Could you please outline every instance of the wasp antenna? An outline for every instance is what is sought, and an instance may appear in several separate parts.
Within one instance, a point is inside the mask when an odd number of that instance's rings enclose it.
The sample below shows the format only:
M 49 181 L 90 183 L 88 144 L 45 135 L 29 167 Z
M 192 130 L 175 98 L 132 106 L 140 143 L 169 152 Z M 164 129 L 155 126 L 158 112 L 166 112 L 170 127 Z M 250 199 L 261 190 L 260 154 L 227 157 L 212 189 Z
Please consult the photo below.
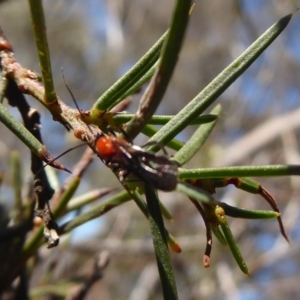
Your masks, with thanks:
M 76 107 L 81 115 L 82 115 L 81 111 L 73 94 L 71 90 L 67 84 L 64 76 L 63 68 L 61 68 L 62 76 L 64 83 L 71 96 L 74 103 L 75 103 Z
M 47 162 L 43 167 L 39 169 L 35 175 L 36 176 L 47 166 L 52 164 L 55 161 L 64 155 L 75 149 L 76 149 L 85 145 L 87 145 L 87 143 L 83 143 L 83 144 L 78 145 L 67 150 L 62 153 L 53 159 Z M 72 174 L 72 172 L 65 168 L 65 171 L 69 172 L 68 173 Z
M 119 130 L 120 130 L 120 131 L 127 140 L 128 141 L 132 144 L 133 144 L 133 142 L 131 138 L 127 132 L 121 127 Z
M 62 77 L 65 85 L 72 98 L 73 101 L 82 119 L 84 118 L 84 115 L 83 115 L 81 110 L 71 90 L 67 84 L 64 76 L 63 68 L 61 68 L 62 73 Z M 90 132 L 93 134 L 93 132 L 88 124 L 86 124 Z

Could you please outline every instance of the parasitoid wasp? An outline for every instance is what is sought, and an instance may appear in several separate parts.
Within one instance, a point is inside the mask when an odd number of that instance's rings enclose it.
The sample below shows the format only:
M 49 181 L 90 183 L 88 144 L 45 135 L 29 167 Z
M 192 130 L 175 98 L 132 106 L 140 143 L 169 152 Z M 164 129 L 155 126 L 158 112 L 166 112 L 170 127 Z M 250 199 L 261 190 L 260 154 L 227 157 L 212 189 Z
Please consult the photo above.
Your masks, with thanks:
M 118 137 L 105 134 L 103 132 L 94 134 L 90 126 L 86 124 L 93 137 L 93 141 L 89 143 L 90 146 L 97 155 L 118 177 L 121 183 L 124 184 L 127 177 L 131 174 L 135 175 L 136 177 L 158 189 L 165 191 L 171 191 L 175 189 L 178 181 L 178 165 L 166 156 L 156 154 L 148 151 L 138 146 L 131 144 L 124 139 Z M 67 88 L 78 110 L 81 117 L 83 117 L 83 112 L 79 107 L 71 90 L 65 82 Z M 77 132 L 75 135 L 79 137 L 81 134 Z
M 138 146 L 132 145 L 125 140 L 121 138 L 113 136 L 104 136 L 100 135 L 95 139 L 95 143 L 94 147 L 98 156 L 116 173 L 120 181 L 124 183 L 127 176 L 131 173 L 145 182 L 152 185 L 156 188 L 165 191 L 170 191 L 175 189 L 177 184 L 177 179 L 178 167 L 176 163 L 172 161 L 167 157 L 162 155 L 159 155 L 149 152 Z

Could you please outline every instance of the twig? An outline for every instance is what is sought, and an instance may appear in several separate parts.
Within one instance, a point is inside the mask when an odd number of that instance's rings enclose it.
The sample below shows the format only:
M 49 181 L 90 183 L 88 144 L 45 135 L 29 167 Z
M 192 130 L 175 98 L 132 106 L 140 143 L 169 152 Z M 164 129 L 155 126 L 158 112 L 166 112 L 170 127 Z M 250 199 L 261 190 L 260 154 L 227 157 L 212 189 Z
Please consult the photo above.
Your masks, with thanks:
M 75 292 L 73 290 L 66 298 L 66 300 L 80 300 L 84 299 L 88 292 L 96 281 L 97 281 L 103 277 L 103 273 L 109 262 L 109 255 L 108 251 L 102 251 L 98 256 L 96 260 L 95 261 L 93 269 L 91 273 L 87 278 L 85 282 L 78 288 L 77 288 Z

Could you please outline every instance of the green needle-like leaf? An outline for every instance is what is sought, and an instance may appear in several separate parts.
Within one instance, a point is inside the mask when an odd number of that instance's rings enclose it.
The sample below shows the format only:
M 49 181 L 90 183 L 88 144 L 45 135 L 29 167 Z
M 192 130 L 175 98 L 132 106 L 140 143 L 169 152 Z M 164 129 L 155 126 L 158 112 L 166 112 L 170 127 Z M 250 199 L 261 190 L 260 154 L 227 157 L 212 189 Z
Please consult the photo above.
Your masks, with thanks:
M 156 141 L 165 144 L 171 140 L 187 126 L 197 117 L 206 110 L 243 72 L 245 72 L 251 65 L 263 52 L 280 34 L 288 24 L 291 19 L 292 15 L 290 14 L 278 21 L 266 31 L 233 62 L 223 71 L 201 92 L 183 109 L 154 136 L 150 140 Z M 151 150 L 155 149 L 157 146 L 152 146 Z
M 22 222 L 23 220 L 23 215 L 24 211 L 23 207 L 21 191 L 23 182 L 22 177 L 21 162 L 19 153 L 15 151 L 13 151 L 11 156 L 12 170 L 12 178 L 14 193 L 15 194 L 14 201 L 13 215 L 12 220 L 13 218 L 13 224 L 18 224 Z
M 167 147 L 174 150 L 179 150 L 183 147 L 184 143 L 176 139 L 172 139 L 169 143 L 165 145 Z M 148 125 L 143 128 L 142 133 L 149 137 L 153 136 L 157 131 L 158 133 L 158 128 L 157 130 L 154 126 Z M 159 148 L 158 150 L 160 150 Z
M 0 102 L 0 121 L 11 131 L 37 156 L 40 157 L 40 152 L 44 146 L 24 127 L 24 125 L 14 118 L 14 117 Z
M 49 104 L 54 103 L 57 99 L 53 81 L 51 65 L 50 56 L 50 52 L 48 46 L 46 31 L 46 27 L 44 13 L 42 4 L 42 0 L 29 0 L 32 22 L 33 28 L 37 47 L 38 51 L 39 60 L 43 81 L 45 88 L 45 97 L 44 101 Z
M 152 78 L 150 83 L 140 102 L 140 106 L 134 118 L 130 122 L 126 124 L 126 132 L 132 139 L 138 135 L 142 129 L 148 122 L 151 118 L 162 100 L 178 60 L 178 56 L 182 45 L 184 36 L 188 23 L 191 4 L 191 0 L 177 0 L 174 9 L 169 33 L 166 42 L 163 47 L 161 58 L 160 62 L 155 74 Z
M 203 125 L 201 125 L 198 129 L 192 136 L 189 140 L 175 155 L 173 159 L 181 166 L 183 165 L 191 159 L 199 150 L 206 140 L 213 129 L 216 123 L 216 121 Z M 221 107 L 222 106 L 218 105 L 211 112 L 211 114 L 215 115 L 219 115 L 221 112 Z
M 170 121 L 174 116 L 172 115 L 153 115 L 149 121 L 148 124 L 155 125 L 164 125 Z M 208 114 L 207 115 L 203 115 L 196 118 L 190 125 L 199 125 L 209 123 L 215 121 L 218 117 L 218 115 Z M 122 124 L 127 122 L 134 117 L 134 114 L 132 114 L 125 112 L 121 112 L 123 113 L 118 113 L 114 115 L 113 119 L 115 124 Z
M 211 204 L 214 203 L 214 204 L 218 204 L 218 202 L 214 199 L 212 195 L 204 190 L 196 187 L 190 184 L 184 182 L 178 182 L 176 189 L 178 191 L 183 193 L 189 197 L 197 201 Z
M 93 106 L 91 112 L 92 117 L 96 117 L 99 112 L 103 111 L 116 104 L 115 100 L 121 97 L 122 99 L 126 90 L 132 88 L 140 78 L 148 72 L 159 57 L 160 52 L 163 44 L 167 36 L 168 31 L 162 35 L 162 36 L 144 56 L 123 76 L 102 95 L 96 102 Z
M 300 175 L 300 165 L 264 165 L 262 166 L 251 166 L 229 167 L 216 168 L 194 169 L 189 169 L 189 170 L 181 168 L 179 170 L 179 178 L 182 179 L 218 178 L 235 177 L 268 177 L 285 176 Z
M 214 235 L 223 246 L 227 246 L 228 244 L 226 238 L 225 238 L 223 233 L 219 227 L 220 226 L 213 226 L 211 225 L 210 227 Z
M 146 184 L 145 187 L 145 193 L 148 207 L 150 228 L 151 230 L 154 249 L 157 261 L 158 268 L 160 276 L 164 299 L 168 299 L 172 300 L 174 299 L 178 299 L 175 280 L 171 263 L 170 255 L 167 242 L 163 220 L 160 209 L 159 201 L 155 192 L 152 187 Z
M 90 191 L 82 195 L 72 199 L 67 205 L 67 212 L 80 209 L 84 206 L 88 204 L 92 203 L 97 200 L 104 196 L 113 191 L 113 189 L 109 188 L 102 188 L 104 189 L 99 189 Z
M 124 99 L 129 96 L 133 94 L 137 91 L 142 88 L 142 86 L 150 80 L 153 76 L 156 70 L 158 62 L 157 64 L 157 62 L 147 71 L 148 72 L 144 75 L 135 83 L 129 88 L 126 87 L 120 91 L 117 95 L 123 91 L 123 90 L 127 90 L 116 100 L 115 101 L 116 96 L 113 98 L 112 97 L 111 104 L 108 108 L 109 109 L 113 108 L 113 107 L 119 103 Z M 115 102 L 112 102 L 113 99 Z M 157 59 L 157 57 L 154 58 Z
M 223 232 L 231 251 L 234 257 L 242 272 L 246 274 L 246 275 L 250 275 L 246 264 L 238 247 L 235 241 L 230 228 L 227 221 L 223 208 L 219 207 L 215 208 L 215 213 Z
M 102 202 L 95 206 L 91 209 L 83 213 L 76 217 L 72 220 L 61 226 L 60 234 L 61 233 L 62 234 L 66 233 L 79 226 L 89 221 L 101 216 L 115 207 L 116 207 L 131 200 L 132 199 L 130 195 L 125 191 L 123 191 L 109 199 Z
M 272 219 L 276 218 L 281 215 L 280 214 L 280 213 L 274 211 L 266 210 L 249 210 L 231 206 L 225 203 L 221 203 L 220 205 L 224 210 L 226 215 L 237 218 L 252 219 Z

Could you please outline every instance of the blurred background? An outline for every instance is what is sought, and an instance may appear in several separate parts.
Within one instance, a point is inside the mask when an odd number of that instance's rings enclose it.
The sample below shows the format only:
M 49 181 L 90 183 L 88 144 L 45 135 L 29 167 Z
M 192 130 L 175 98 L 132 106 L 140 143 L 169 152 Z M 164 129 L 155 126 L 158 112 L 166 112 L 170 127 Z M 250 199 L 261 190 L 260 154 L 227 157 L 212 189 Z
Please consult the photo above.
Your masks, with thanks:
M 161 199 L 173 214 L 174 220 L 165 224 L 181 245 L 183 252 L 172 256 L 180 299 L 300 299 L 300 263 L 299 196 L 300 178 L 288 178 L 270 178 L 256 179 L 274 196 L 278 202 L 290 241 L 290 246 L 280 234 L 277 221 L 259 221 L 230 219 L 230 224 L 241 251 L 248 265 L 251 277 L 242 274 L 231 255 L 230 251 L 214 239 L 210 269 L 204 269 L 202 262 L 206 239 L 203 221 L 191 202 L 184 195 L 173 193 L 161 193 Z M 279 37 L 264 53 L 215 103 L 222 103 L 223 113 L 210 137 L 201 150 L 186 167 L 214 167 L 235 165 L 300 164 L 299 143 L 300 110 L 299 106 L 300 50 L 299 34 L 300 18 L 299 12 Z M 62 79 L 61 72 L 62 66 L 67 81 L 81 108 L 88 109 L 103 92 L 122 75 L 145 53 L 167 29 L 174 1 L 132 0 L 44 0 L 44 5 L 47 24 L 47 32 L 55 84 L 59 97 L 70 106 L 74 106 Z M 40 287 L 45 284 L 59 284 L 89 272 L 96 254 L 107 249 L 110 254 L 110 263 L 106 269 L 103 278 L 92 287 L 86 299 L 160 299 L 160 286 L 148 223 L 134 203 L 128 202 L 102 217 L 76 229 L 55 249 L 43 249 L 40 254 L 39 265 L 34 271 L 30 282 L 31 288 Z M 212 0 L 208 1 L 196 1 L 185 40 L 174 76 L 157 114 L 169 115 L 176 114 L 216 76 L 267 29 L 281 18 L 300 7 L 300 1 L 284 0 L 270 1 L 248 0 L 232 0 L 224 1 Z M 0 25 L 14 49 L 16 59 L 25 67 L 40 72 L 27 1 L 17 0 L 0 1 Z M 12 204 L 11 175 L 9 169 L 11 151 L 17 149 L 23 158 L 23 182 L 30 182 L 30 152 L 2 125 L 0 135 L 0 172 L 4 174 L 0 197 L 1 204 L 9 211 Z M 77 140 L 58 123 L 53 122 L 51 117 L 36 100 L 28 97 L 30 105 L 40 111 L 44 144 L 54 156 L 77 144 Z M 95 159 L 78 191 L 79 195 L 96 188 L 113 187 L 120 192 L 121 186 L 113 175 L 99 160 Z M 251 209 L 269 209 L 262 197 L 228 187 L 217 191 L 216 198 L 229 204 Z M 79 159 L 83 150 L 77 149 L 59 160 L 70 169 Z M 135 112 L 142 92 L 133 96 L 129 111 Z M 191 126 L 177 138 L 185 142 L 196 128 Z M 61 184 L 66 180 L 67 174 L 57 172 Z M 146 141 L 145 137 L 138 137 L 134 143 L 141 144 Z M 8 108 L 19 119 L 17 110 Z M 49 296 L 42 299 L 58 299 Z

